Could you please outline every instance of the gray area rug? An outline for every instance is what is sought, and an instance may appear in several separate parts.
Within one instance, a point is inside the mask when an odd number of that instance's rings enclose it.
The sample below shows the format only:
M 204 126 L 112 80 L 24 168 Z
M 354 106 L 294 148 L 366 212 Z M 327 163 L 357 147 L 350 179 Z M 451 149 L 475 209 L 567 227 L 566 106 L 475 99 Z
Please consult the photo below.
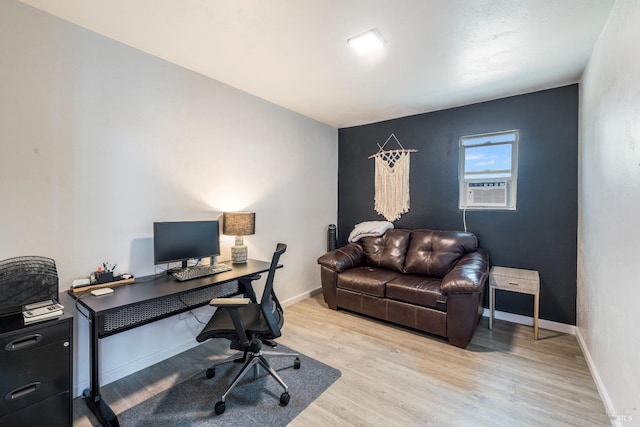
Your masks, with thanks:
M 243 364 L 229 364 L 216 368 L 215 378 L 207 380 L 203 371 L 164 391 L 117 416 L 122 427 L 198 426 L 285 426 L 341 376 L 340 371 L 300 353 L 301 366 L 299 370 L 292 369 L 294 358 L 283 357 L 267 358 L 289 388 L 290 402 L 284 407 L 279 406 L 279 399 L 284 389 L 261 368 L 258 378 L 254 379 L 253 373 L 249 373 L 241 382 L 226 398 L 226 411 L 220 415 L 215 414 L 214 407 Z M 274 351 L 296 352 L 284 346 L 279 345 Z

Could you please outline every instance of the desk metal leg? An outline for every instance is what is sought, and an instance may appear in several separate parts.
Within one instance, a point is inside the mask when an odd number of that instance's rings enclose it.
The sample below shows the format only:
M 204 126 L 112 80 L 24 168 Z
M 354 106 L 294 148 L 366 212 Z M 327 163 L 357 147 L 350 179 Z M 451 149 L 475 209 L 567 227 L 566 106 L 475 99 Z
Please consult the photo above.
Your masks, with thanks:
M 106 426 L 119 427 L 118 419 L 110 407 L 102 399 L 100 394 L 99 375 L 99 353 L 98 322 L 93 314 L 90 318 L 90 360 L 91 364 L 90 371 L 90 389 L 84 390 L 83 395 L 88 407 L 96 417 L 102 426 Z

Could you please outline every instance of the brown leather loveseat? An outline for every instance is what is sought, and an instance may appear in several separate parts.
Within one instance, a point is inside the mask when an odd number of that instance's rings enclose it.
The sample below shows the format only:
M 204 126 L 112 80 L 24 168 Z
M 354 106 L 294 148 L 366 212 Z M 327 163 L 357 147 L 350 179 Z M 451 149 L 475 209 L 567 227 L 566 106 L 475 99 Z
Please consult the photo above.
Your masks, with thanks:
M 470 232 L 392 229 L 377 237 L 364 237 L 360 240 L 324 254 L 317 260 L 321 267 L 321 281 L 325 303 L 332 309 L 342 308 L 448 338 L 449 342 L 457 347 L 466 348 L 472 337 L 483 309 L 482 301 L 489 270 L 488 251 L 479 247 L 476 236 Z

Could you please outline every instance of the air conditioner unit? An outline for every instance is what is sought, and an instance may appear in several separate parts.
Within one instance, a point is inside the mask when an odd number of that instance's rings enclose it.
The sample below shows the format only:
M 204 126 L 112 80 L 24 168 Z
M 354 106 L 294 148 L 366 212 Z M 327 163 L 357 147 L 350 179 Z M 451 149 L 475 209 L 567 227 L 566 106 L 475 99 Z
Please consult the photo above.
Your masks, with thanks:
M 507 207 L 507 181 L 492 181 L 488 182 L 466 182 L 466 207 Z

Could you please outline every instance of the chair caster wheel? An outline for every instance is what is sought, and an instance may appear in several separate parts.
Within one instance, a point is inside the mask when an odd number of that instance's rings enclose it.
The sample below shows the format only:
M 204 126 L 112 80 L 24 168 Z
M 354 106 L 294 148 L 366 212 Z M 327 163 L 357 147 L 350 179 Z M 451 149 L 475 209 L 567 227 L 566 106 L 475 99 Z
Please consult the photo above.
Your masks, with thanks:
M 214 409 L 216 414 L 219 415 L 223 414 L 225 411 L 226 407 L 225 402 L 221 401 L 219 401 L 215 404 Z
M 287 406 L 289 402 L 290 398 L 290 396 L 288 392 L 284 392 L 280 397 L 280 405 L 283 406 Z
M 210 379 L 214 377 L 215 375 L 215 368 L 210 368 L 206 370 L 205 374 L 207 379 Z
M 294 362 L 294 366 L 293 364 L 294 369 L 300 369 L 301 363 L 299 357 L 296 357 L 295 361 Z

